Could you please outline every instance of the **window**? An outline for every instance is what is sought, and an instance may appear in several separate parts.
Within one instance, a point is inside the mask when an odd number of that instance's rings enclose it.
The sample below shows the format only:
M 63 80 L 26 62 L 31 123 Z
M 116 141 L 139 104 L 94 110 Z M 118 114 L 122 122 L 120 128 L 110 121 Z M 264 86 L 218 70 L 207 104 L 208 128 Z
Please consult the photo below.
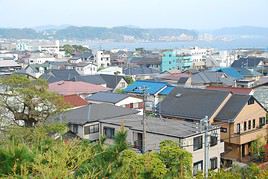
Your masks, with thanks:
M 254 98 L 250 98 L 248 101 L 248 105 L 254 104 Z
M 109 139 L 113 139 L 114 137 L 115 129 L 113 128 L 108 127 L 104 127 L 104 132 L 105 136 Z
M 193 146 L 193 150 L 195 151 L 202 148 L 203 140 L 202 141 L 203 137 L 204 136 L 198 136 L 200 137 L 195 137 L 193 140 L 193 144 L 194 142 Z
M 133 103 L 130 103 L 129 106 L 129 108 L 133 108 Z
M 239 135 L 240 132 L 240 123 L 238 123 L 237 126 L 236 130 Z
M 210 136 L 210 145 L 211 147 L 217 145 L 217 140 L 218 140 L 217 136 Z
M 99 131 L 99 126 L 97 123 L 96 125 L 86 126 L 84 128 L 84 135 L 93 134 L 94 133 L 98 133 Z
M 249 120 L 248 123 L 248 130 L 252 129 L 251 128 L 251 120 Z
M 203 169 L 203 160 L 200 161 L 193 164 L 193 175 L 196 175 L 198 171 L 202 171 Z
M 265 125 L 266 121 L 265 122 L 265 117 L 261 117 L 260 119 L 259 117 L 259 126 L 261 127 Z
M 72 133 L 73 131 L 76 135 L 78 132 L 78 125 L 77 124 L 73 124 L 72 127 Z
M 247 122 L 245 120 L 244 125 L 244 131 L 248 130 L 247 129 Z
M 255 123 L 255 119 L 253 119 L 253 127 L 254 129 L 256 124 Z
M 210 161 L 210 169 L 214 170 L 217 169 L 217 163 L 218 161 L 216 156 L 215 158 L 211 158 Z
M 227 133 L 227 128 L 225 128 L 221 127 L 220 130 L 221 132 L 226 133 Z

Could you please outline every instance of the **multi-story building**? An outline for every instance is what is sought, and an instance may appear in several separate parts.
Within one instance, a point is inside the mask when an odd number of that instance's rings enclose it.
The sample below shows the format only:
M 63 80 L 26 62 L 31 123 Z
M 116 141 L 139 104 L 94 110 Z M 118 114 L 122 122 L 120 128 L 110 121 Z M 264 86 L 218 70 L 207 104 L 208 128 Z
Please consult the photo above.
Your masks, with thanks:
M 97 51 L 96 55 L 95 56 L 95 62 L 97 65 L 98 69 L 101 68 L 105 68 L 111 65 L 111 61 L 110 54 L 105 52 L 106 51 Z
M 124 116 L 109 118 L 111 119 L 100 120 L 100 135 L 106 136 L 106 143 L 112 145 L 115 134 L 122 129 L 122 125 L 127 132 L 127 142 L 135 149 L 141 151 L 159 151 L 161 142 L 167 140 L 171 140 L 179 144 L 185 150 L 192 154 L 193 171 L 193 175 L 196 175 L 198 171 L 203 171 L 205 163 L 204 164 L 205 158 L 204 154 L 205 144 L 205 132 L 196 123 L 173 119 L 156 118 L 150 117 L 146 117 L 146 127 L 145 142 L 143 136 L 143 129 L 142 116 L 134 115 L 127 115 L 129 116 Z M 224 143 L 219 141 L 220 128 L 216 126 L 210 126 L 208 134 L 209 136 L 209 150 L 208 154 L 209 162 L 209 169 L 216 170 L 220 168 L 220 159 L 221 155 L 224 151 Z
M 176 70 L 176 69 L 184 71 L 185 70 L 192 68 L 193 64 L 192 56 L 189 54 L 182 52 L 178 50 L 174 50 L 172 51 L 167 51 L 163 52 L 162 56 L 161 69 L 162 72 L 167 71 Z
M 178 87 L 173 90 L 159 105 L 161 115 L 170 118 L 177 118 L 178 120 L 195 121 L 199 121 L 207 115 L 211 124 L 220 125 L 221 127 L 221 140 L 225 142 L 225 151 L 223 157 L 226 161 L 246 161 L 250 160 L 250 147 L 252 143 L 258 139 L 260 139 L 266 142 L 265 138 L 268 133 L 268 126 L 266 123 L 266 119 L 267 111 L 254 97 L 250 95 L 234 94 L 228 91 L 224 91 L 187 88 L 180 88 Z

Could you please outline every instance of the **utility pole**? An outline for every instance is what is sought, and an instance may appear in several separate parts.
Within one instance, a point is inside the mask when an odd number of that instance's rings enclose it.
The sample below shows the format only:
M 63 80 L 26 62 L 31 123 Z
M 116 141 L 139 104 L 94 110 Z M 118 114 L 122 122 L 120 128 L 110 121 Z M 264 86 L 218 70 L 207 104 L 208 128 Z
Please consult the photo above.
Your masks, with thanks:
M 208 116 L 205 117 L 205 118 L 200 121 L 201 125 L 201 130 L 204 131 L 205 131 L 205 135 L 204 148 L 204 173 L 205 179 L 209 178 L 208 177 L 208 173 L 209 161 L 209 138 L 208 131 L 209 125 L 208 120 Z
M 145 153 L 146 151 L 146 122 L 145 105 L 147 97 L 147 89 L 149 89 L 145 86 L 141 86 L 143 87 L 138 87 L 134 89 L 133 90 L 133 91 L 138 90 L 140 90 L 142 92 L 143 96 L 143 109 L 142 124 L 143 128 L 142 141 L 142 153 Z

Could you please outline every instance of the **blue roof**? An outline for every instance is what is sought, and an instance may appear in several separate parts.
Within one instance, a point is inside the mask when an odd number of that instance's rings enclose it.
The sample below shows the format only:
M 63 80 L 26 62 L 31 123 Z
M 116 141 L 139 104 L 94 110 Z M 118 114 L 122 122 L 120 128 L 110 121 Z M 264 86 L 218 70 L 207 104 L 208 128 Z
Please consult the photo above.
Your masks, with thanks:
M 167 87 L 162 91 L 158 94 L 162 95 L 167 95 L 175 88 L 173 86 L 169 86 Z
M 141 94 L 144 92 L 140 89 L 138 88 L 143 88 L 143 87 L 147 88 L 147 93 L 150 94 L 155 94 L 161 90 L 163 88 L 168 85 L 166 82 L 159 82 L 151 81 L 137 80 L 126 88 L 125 87 L 124 91 L 130 93 L 136 93 Z
M 236 70 L 237 69 L 230 67 L 226 67 L 228 68 L 221 68 L 216 71 L 221 72 L 222 72 L 231 77 L 235 79 L 240 79 L 244 77 Z

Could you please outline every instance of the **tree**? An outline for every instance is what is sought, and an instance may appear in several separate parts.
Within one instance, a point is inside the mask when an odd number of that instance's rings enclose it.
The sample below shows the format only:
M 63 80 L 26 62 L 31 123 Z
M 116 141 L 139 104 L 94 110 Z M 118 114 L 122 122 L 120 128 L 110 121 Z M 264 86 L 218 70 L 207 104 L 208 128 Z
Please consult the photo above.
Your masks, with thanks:
M 260 138 L 256 140 L 251 143 L 251 145 L 250 149 L 252 153 L 254 159 L 256 159 L 258 161 L 263 161 L 264 159 L 265 152 L 264 150 L 264 146 L 263 148 L 264 142 L 260 139 L 262 138 Z
M 192 155 L 188 152 L 185 150 L 180 148 L 174 141 L 167 140 L 160 143 L 160 151 L 159 155 L 161 159 L 164 163 L 169 171 L 169 176 L 173 178 L 191 178 L 192 176 Z
M 0 104 L 1 118 L 7 121 L 12 122 L 18 124 L 22 121 L 25 126 L 32 126 L 38 123 L 46 120 L 49 116 L 61 111 L 65 109 L 66 105 L 64 103 L 63 98 L 56 94 L 48 91 L 48 85 L 44 80 L 40 79 L 34 79 L 32 80 L 22 75 L 11 75 L 0 79 L 0 86 L 2 87 L 2 91 L 0 94 Z
M 134 81 L 132 77 L 130 76 L 125 76 L 124 78 L 128 84 L 132 84 Z

